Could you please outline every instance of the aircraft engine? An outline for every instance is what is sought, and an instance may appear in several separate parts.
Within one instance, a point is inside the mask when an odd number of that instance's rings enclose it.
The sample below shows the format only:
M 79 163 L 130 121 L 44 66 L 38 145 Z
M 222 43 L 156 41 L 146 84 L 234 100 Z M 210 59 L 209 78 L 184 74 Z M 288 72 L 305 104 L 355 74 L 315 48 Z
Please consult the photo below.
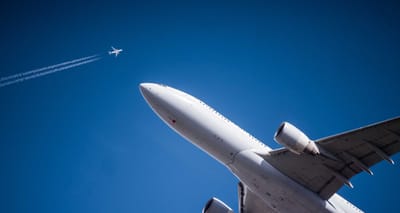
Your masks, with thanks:
M 316 155 L 320 153 L 320 152 L 317 146 L 314 141 L 310 140 L 303 132 L 291 124 L 287 122 L 283 122 L 279 127 L 274 136 L 274 140 L 288 149 L 294 153 L 298 154 L 305 153 L 310 153 L 314 155 Z
M 202 213 L 233 213 L 233 210 L 228 206 L 224 203 L 218 199 L 214 197 L 208 201 L 202 211 Z

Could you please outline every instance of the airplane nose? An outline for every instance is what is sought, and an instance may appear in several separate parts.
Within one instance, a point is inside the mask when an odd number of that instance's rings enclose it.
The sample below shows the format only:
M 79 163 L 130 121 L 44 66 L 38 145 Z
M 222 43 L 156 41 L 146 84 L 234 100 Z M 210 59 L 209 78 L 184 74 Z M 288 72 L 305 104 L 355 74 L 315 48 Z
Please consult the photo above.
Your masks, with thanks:
M 140 83 L 139 87 L 141 92 L 143 93 L 147 90 L 149 89 L 149 85 L 148 84 L 150 83 Z
M 157 84 L 151 83 L 141 83 L 139 86 L 140 91 L 145 100 L 152 106 L 157 102 L 160 101 L 157 99 L 159 99 L 157 95 L 159 91 L 157 93 Z
M 149 98 L 150 98 L 152 90 L 151 92 L 151 83 L 141 83 L 139 86 L 140 91 L 143 96 L 147 101 L 148 99 Z

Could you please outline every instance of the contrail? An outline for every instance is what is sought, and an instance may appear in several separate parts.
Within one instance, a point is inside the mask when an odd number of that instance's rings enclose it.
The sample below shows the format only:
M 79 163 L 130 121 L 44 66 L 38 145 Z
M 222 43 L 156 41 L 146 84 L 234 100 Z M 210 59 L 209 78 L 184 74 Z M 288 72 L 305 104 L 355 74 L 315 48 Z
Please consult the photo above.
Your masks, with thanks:
M 53 69 L 59 67 L 74 63 L 76 63 L 80 61 L 87 60 L 92 58 L 99 57 L 99 55 L 93 55 L 91 56 L 85 57 L 68 61 L 53 65 L 48 66 L 46 67 L 40 68 L 25 72 L 16 74 L 9 76 L 0 78 L 0 84 L 5 81 L 8 81 L 14 79 L 19 78 L 33 74 L 47 70 Z
M 17 83 L 36 78 L 46 75 L 61 71 L 93 62 L 98 60 L 102 58 L 97 55 L 93 55 L 95 56 L 91 56 L 78 59 L 46 67 L 18 74 L 12 75 L 17 77 L 14 77 L 11 76 L 3 78 L 11 79 L 15 79 L 13 80 L 5 81 L 0 81 L 0 88 L 3 87 Z M 46 70 L 48 71 L 43 71 Z

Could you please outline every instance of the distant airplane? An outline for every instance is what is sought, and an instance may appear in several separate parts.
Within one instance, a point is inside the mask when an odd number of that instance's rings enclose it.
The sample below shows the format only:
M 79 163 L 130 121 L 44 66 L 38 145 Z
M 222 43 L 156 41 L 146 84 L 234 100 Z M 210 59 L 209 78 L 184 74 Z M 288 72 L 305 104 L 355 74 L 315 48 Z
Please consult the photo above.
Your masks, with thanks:
M 111 45 L 112 51 L 109 51 L 109 55 L 115 54 L 115 58 L 116 57 L 120 54 L 121 51 L 122 53 L 123 49 L 117 49 L 112 46 Z
M 276 131 L 274 138 L 284 148 L 272 149 L 254 137 L 198 99 L 188 94 L 173 88 L 163 85 L 151 83 L 143 83 L 139 85 L 141 92 L 147 102 L 156 114 L 171 128 L 225 166 L 239 179 L 238 189 L 239 213 L 270 213 L 285 212 L 308 213 L 313 212 L 358 213 L 363 212 L 336 193 L 344 185 L 351 187 L 350 178 L 362 172 L 372 174 L 370 167 L 384 160 L 394 163 L 390 156 L 400 151 L 400 117 L 374 124 L 350 131 L 316 140 L 311 140 L 300 130 L 288 122 L 283 122 Z M 233 213 L 232 209 L 220 200 L 212 197 L 203 208 L 203 213 Z

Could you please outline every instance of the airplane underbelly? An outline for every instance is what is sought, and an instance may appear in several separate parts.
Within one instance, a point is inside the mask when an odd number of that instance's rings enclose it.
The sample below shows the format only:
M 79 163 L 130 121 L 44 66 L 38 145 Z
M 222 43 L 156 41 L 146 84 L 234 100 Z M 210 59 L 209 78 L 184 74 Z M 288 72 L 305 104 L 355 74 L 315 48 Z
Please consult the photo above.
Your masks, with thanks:
M 273 209 L 274 209 L 278 212 L 292 212 L 295 208 L 297 213 L 321 212 L 338 212 L 338 210 L 334 209 L 328 202 L 323 200 L 313 193 L 290 179 L 281 173 L 252 151 L 241 151 L 236 155 L 233 164 L 228 166 L 231 170 L 251 191 L 257 195 Z
M 179 134 L 198 147 L 207 153 L 212 157 L 217 160 L 224 165 L 228 163 L 232 162 L 234 153 L 238 151 L 236 148 L 231 146 L 231 144 L 227 143 L 223 138 L 219 136 L 218 132 L 210 130 L 203 125 L 203 123 L 192 120 L 189 121 L 184 119 L 180 119 L 185 123 L 181 123 L 180 124 L 178 120 L 175 128 Z M 215 124 L 215 121 L 209 122 Z
M 169 122 L 169 125 L 182 136 L 220 162 L 225 165 L 231 163 L 235 154 L 241 150 L 251 148 L 251 144 L 240 142 L 248 138 L 241 132 L 234 128 L 233 125 L 215 115 L 200 109 L 192 105 L 188 105 L 185 109 L 174 113 L 169 113 L 168 117 L 175 122 Z

